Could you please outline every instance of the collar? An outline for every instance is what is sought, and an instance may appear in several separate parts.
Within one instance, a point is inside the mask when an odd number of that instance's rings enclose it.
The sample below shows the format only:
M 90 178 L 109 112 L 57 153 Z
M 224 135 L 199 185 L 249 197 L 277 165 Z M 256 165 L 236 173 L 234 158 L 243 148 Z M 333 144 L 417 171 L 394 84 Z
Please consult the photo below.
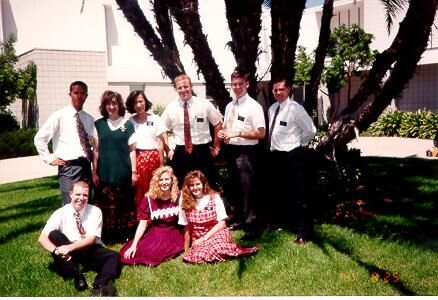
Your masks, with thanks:
M 184 107 L 184 103 L 187 103 L 189 108 L 193 105 L 194 100 L 194 96 L 193 96 L 187 101 L 182 101 L 179 97 L 178 100 L 180 107 Z
M 289 96 L 287 99 L 285 99 L 282 103 L 276 102 L 279 104 L 280 108 L 281 111 L 285 106 L 287 106 L 289 103 L 290 105 L 291 100 Z
M 81 112 L 83 112 L 83 110 L 78 111 L 70 104 L 67 108 L 68 113 L 71 114 L 73 117 L 77 114 L 75 113 L 79 113 L 80 116 Z
M 72 215 L 75 215 L 73 214 L 77 212 L 76 211 L 71 203 L 69 204 L 68 205 L 68 210 L 70 214 L 70 211 Z M 88 205 L 88 202 L 83 209 L 79 211 L 80 216 L 82 219 L 85 213 L 85 211 Z
M 238 98 L 233 99 L 233 104 L 238 106 L 244 102 L 245 102 L 248 97 L 249 97 L 247 92 L 246 94 L 245 94 L 242 96 Z

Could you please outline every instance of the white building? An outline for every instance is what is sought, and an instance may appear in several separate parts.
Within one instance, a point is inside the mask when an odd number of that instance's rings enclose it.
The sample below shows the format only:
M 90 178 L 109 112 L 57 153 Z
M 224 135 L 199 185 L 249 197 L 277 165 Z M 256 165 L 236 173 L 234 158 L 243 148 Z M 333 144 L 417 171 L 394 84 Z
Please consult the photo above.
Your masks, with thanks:
M 373 50 L 383 51 L 390 46 L 399 28 L 399 24 L 404 17 L 404 12 L 399 13 L 398 17 L 394 19 L 390 34 L 388 34 L 385 18 L 385 10 L 381 0 L 340 0 L 334 2 L 334 9 L 331 24 L 332 29 L 340 24 L 344 24 L 348 25 L 357 24 L 366 32 L 374 35 L 374 39 L 371 46 Z M 425 108 L 438 111 L 438 15 L 437 13 L 427 49 L 424 53 L 414 76 L 410 81 L 400 98 L 394 99 L 393 104 L 396 108 L 405 111 L 415 111 L 419 109 Z M 322 6 L 307 9 L 302 18 L 299 44 L 304 46 L 310 51 L 314 50 L 317 46 L 320 23 L 322 12 Z M 346 100 L 345 91 L 341 91 L 341 99 Z M 359 81 L 357 80 L 354 88 L 358 89 Z M 316 34 L 308 34 L 309 31 Z
M 161 68 L 152 58 L 130 24 L 126 20 L 114 0 L 0 0 L 0 41 L 6 40 L 10 33 L 17 33 L 16 51 L 20 58 L 20 65 L 25 65 L 30 59 L 37 64 L 37 98 L 39 106 L 39 124 L 43 123 L 52 112 L 68 103 L 68 88 L 71 81 L 82 80 L 89 85 L 89 96 L 84 109 L 97 117 L 100 96 L 105 89 L 113 89 L 119 92 L 125 97 L 134 89 L 145 89 L 147 95 L 155 105 L 164 105 L 175 98 L 175 92 L 168 78 L 164 78 Z M 438 31 L 434 26 L 429 49 L 425 53 L 418 71 L 401 98 L 395 101 L 398 108 L 406 110 L 414 110 L 424 107 L 438 109 L 438 60 Z M 387 35 L 382 6 L 380 0 L 342 0 L 335 2 L 335 14 L 332 25 L 357 23 L 376 37 L 373 45 L 375 49 L 382 50 L 389 46 L 398 28 L 396 19 L 391 36 Z M 225 17 L 224 1 L 212 0 L 200 0 L 199 8 L 204 32 L 207 36 L 214 57 L 222 74 L 227 81 L 236 64 L 230 50 L 225 45 L 231 39 Z M 317 43 L 322 6 L 307 9 L 302 19 L 300 43 L 310 50 L 314 49 Z M 197 70 L 190 47 L 183 45 L 183 35 L 175 24 L 175 34 L 182 61 L 187 72 L 192 78 L 195 91 L 201 96 L 205 95 L 202 75 L 197 76 Z M 263 80 L 269 80 L 267 69 L 269 65 L 270 21 L 269 12 L 263 18 L 260 47 L 263 52 L 259 60 L 258 76 L 266 75 Z M 149 1 L 139 1 L 149 21 L 154 25 L 154 21 Z M 18 101 L 11 107 L 17 117 L 21 117 L 21 105 Z

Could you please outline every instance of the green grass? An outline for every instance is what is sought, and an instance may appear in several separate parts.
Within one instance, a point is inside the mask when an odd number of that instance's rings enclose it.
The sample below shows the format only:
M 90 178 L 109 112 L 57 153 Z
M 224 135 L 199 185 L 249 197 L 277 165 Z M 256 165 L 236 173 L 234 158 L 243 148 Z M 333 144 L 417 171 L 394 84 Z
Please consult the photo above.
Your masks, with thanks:
M 251 257 L 214 264 L 192 265 L 183 263 L 180 257 L 164 263 L 156 268 L 140 266 L 124 266 L 121 277 L 115 283 L 119 296 L 283 296 L 306 295 L 371 295 L 375 296 L 404 295 L 438 295 L 438 241 L 437 236 L 438 160 L 405 159 L 361 158 L 367 167 L 370 204 L 376 216 L 347 225 L 329 224 L 316 225 L 314 241 L 301 247 L 293 244 L 294 235 L 287 231 L 266 231 L 255 242 L 260 246 L 260 253 Z M 75 290 L 71 281 L 65 281 L 49 269 L 52 257 L 37 244 L 37 238 L 48 217 L 60 204 L 60 194 L 55 176 L 17 183 L 0 185 L 0 257 L 2 272 L 0 279 L 0 296 L 90 296 L 90 290 L 79 292 Z M 86 272 L 87 283 L 92 283 L 95 273 Z M 232 233 L 236 240 L 242 236 L 243 232 L 237 231 Z M 112 248 L 118 250 L 122 245 L 117 245 Z

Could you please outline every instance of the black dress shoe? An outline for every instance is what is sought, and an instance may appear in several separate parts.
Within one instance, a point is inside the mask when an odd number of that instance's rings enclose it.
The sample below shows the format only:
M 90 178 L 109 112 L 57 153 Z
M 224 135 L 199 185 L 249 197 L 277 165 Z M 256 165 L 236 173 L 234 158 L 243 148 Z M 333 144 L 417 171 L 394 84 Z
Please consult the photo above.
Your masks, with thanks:
M 81 274 L 74 277 L 74 284 L 75 288 L 79 291 L 83 291 L 83 290 L 87 289 L 88 286 L 85 277 L 84 278 L 83 274 Z
M 296 244 L 301 244 L 299 245 L 307 243 L 307 240 L 306 239 L 302 237 L 298 237 L 294 242 Z
M 109 283 L 103 284 L 95 285 L 92 292 L 92 296 L 103 297 L 110 297 L 115 296 L 116 293 L 115 288 L 110 281 Z

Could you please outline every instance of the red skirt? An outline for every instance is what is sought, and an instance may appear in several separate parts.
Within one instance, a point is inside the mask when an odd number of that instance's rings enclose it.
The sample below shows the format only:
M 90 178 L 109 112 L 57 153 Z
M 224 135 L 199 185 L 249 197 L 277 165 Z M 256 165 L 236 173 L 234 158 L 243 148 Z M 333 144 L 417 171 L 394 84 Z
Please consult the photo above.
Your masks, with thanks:
M 160 167 L 161 162 L 160 161 L 159 152 L 157 149 L 151 150 L 141 150 L 137 149 L 136 152 L 137 163 L 138 181 L 136 191 L 135 199 L 135 203 L 137 208 L 139 207 L 144 196 L 148 191 L 153 171 Z

